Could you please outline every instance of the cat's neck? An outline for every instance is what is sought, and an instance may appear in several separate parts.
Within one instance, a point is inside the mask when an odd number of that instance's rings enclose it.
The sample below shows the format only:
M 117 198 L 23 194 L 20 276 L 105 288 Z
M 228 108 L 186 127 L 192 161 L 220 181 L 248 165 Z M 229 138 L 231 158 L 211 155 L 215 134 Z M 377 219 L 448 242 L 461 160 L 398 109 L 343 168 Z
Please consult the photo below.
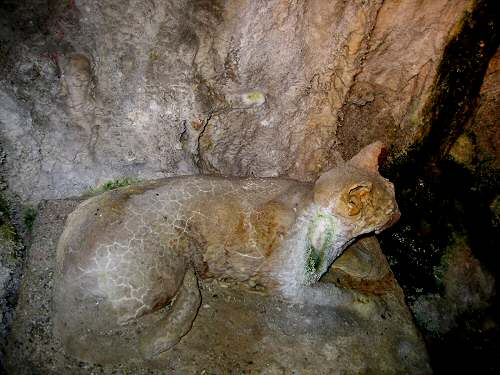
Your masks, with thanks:
M 277 258 L 272 262 L 273 272 L 279 287 L 285 295 L 292 295 L 305 286 L 316 282 L 329 268 L 334 259 L 339 256 L 352 239 L 351 236 L 352 230 L 340 220 L 329 214 L 327 210 L 315 204 L 311 204 L 298 217 L 294 226 L 284 242 Z M 314 246 L 318 248 L 322 247 L 320 254 L 313 254 Z M 315 230 L 325 232 L 316 234 Z M 319 241 L 314 236 L 321 237 Z M 316 241 L 321 244 L 312 243 Z

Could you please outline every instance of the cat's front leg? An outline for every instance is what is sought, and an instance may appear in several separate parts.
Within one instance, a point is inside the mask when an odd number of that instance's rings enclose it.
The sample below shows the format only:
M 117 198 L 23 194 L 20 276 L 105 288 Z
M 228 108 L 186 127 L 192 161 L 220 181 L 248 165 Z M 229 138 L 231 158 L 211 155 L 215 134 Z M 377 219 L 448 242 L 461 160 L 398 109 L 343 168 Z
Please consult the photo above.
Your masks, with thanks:
M 155 324 L 142 332 L 139 338 L 139 349 L 145 359 L 153 359 L 162 353 L 170 349 L 174 346 L 189 332 L 196 317 L 201 303 L 201 296 L 199 291 L 197 278 L 192 268 L 190 266 L 186 271 L 181 287 L 176 295 L 171 307 L 164 317 Z

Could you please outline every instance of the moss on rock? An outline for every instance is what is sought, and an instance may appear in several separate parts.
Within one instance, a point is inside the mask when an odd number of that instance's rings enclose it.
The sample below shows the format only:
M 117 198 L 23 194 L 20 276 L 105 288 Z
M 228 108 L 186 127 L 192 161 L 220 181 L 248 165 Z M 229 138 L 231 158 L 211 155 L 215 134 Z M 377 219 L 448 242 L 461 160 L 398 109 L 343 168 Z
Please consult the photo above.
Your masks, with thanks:
M 90 196 L 99 194 L 108 191 L 132 185 L 138 184 L 144 181 L 133 178 L 126 177 L 123 177 L 108 181 L 86 192 L 85 194 Z

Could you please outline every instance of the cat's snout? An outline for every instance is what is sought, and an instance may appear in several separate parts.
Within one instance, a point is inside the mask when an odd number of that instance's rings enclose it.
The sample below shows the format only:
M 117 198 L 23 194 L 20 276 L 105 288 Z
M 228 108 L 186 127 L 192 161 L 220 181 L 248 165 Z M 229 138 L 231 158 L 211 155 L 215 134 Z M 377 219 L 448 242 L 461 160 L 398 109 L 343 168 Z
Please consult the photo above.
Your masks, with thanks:
M 379 234 L 379 233 L 395 224 L 400 218 L 401 216 L 401 214 L 398 208 L 399 207 L 396 207 L 394 212 L 387 222 L 380 228 L 374 232 L 377 234 Z

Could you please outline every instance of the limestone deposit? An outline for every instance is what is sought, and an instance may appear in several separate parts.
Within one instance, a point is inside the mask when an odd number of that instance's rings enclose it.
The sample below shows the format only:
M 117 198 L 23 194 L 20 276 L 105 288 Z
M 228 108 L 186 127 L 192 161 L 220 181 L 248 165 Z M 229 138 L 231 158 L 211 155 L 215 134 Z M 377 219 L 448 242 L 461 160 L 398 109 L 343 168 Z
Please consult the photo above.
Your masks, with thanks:
M 11 190 L 30 201 L 76 195 L 107 180 L 123 176 L 147 179 L 176 175 L 200 173 L 261 177 L 284 176 L 311 181 L 322 171 L 353 155 L 364 146 L 382 137 L 397 154 L 420 139 L 419 117 L 430 91 L 445 43 L 471 2 L 464 0 L 359 1 L 321 0 L 293 1 L 208 0 L 95 1 L 77 0 L 65 2 L 25 2 L 4 11 L 2 70 L 0 78 L 0 134 L 7 157 L 7 179 Z M 19 33 L 12 33 L 12 19 L 19 22 Z

